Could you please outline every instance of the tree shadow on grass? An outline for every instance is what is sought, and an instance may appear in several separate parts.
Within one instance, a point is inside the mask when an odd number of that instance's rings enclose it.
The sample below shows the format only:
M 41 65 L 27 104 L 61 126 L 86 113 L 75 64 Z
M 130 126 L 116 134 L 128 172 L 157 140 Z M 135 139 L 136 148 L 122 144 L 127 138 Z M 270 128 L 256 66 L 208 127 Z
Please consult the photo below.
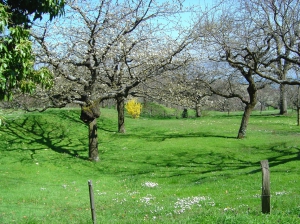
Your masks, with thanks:
M 266 151 L 269 151 L 273 153 L 278 155 L 267 157 L 264 159 L 268 160 L 269 165 L 270 169 L 274 168 L 280 165 L 286 164 L 290 162 L 296 161 L 300 161 L 300 148 L 295 146 L 291 147 L 288 146 L 287 143 L 284 142 L 280 144 L 281 145 L 275 144 L 270 146 Z M 249 172 L 250 174 L 254 173 L 261 172 L 261 168 L 259 168 Z
M 183 148 L 183 152 L 175 153 L 175 156 L 171 156 L 166 154 L 162 154 L 158 157 L 147 155 L 134 162 L 138 168 L 119 169 L 119 172 L 123 175 L 148 175 L 152 173 L 161 172 L 161 177 L 177 177 L 191 175 L 194 183 L 200 183 L 208 181 L 212 181 L 218 178 L 230 178 L 239 175 L 246 175 L 259 173 L 261 172 L 260 163 L 261 160 L 268 159 L 271 169 L 294 161 L 299 161 L 300 157 L 300 150 L 296 147 L 291 147 L 284 142 L 280 144 L 276 143 L 269 145 L 260 146 L 260 148 L 250 147 L 252 152 L 254 153 L 258 152 L 262 156 L 248 157 L 243 157 L 242 152 L 236 152 L 235 155 L 231 155 L 227 152 L 209 152 L 194 154 Z M 210 138 L 235 139 L 237 138 L 234 136 L 230 136 L 217 133 L 200 131 L 195 132 L 177 133 L 169 133 L 162 130 L 148 131 L 144 130 L 135 133 L 119 134 L 114 135 L 111 139 L 118 138 L 130 138 L 141 139 L 152 142 L 162 142 L 166 140 L 185 138 L 189 139 L 196 138 Z M 120 159 L 120 164 L 124 162 L 124 158 Z M 106 172 L 110 172 L 108 167 Z M 198 159 L 200 158 L 204 158 L 204 160 Z M 128 165 L 132 162 L 128 161 Z M 268 152 L 267 155 L 263 153 Z M 250 146 L 244 146 L 248 148 Z M 260 158 L 256 160 L 255 158 Z
M 69 122 L 76 123 L 80 125 L 80 124 L 83 125 L 83 123 L 80 119 L 80 109 L 74 109 L 66 110 L 66 109 L 62 111 L 58 110 L 56 114 L 54 114 L 64 120 L 68 120 Z
M 126 138 L 130 137 L 131 138 L 144 139 L 149 141 L 160 142 L 164 141 L 168 139 L 185 138 L 193 138 L 202 137 L 204 138 L 209 137 L 218 138 L 231 139 L 235 139 L 237 138 L 232 136 L 220 135 L 216 134 L 207 132 L 201 132 L 181 133 L 167 133 L 163 131 L 159 132 L 144 134 L 139 134 L 137 133 L 133 134 L 133 133 L 123 135 L 125 134 L 122 134 L 116 136 L 119 138 Z
M 181 152 L 175 152 L 170 154 L 166 153 L 162 153 L 156 156 L 155 154 L 142 155 L 133 161 L 126 161 L 126 158 L 120 158 L 120 162 L 114 161 L 128 167 L 123 169 L 119 167 L 117 172 L 114 170 L 114 174 L 119 174 L 123 176 L 141 175 L 150 177 L 154 173 L 156 177 L 167 178 L 174 178 L 179 181 L 182 177 L 186 184 L 201 184 L 214 181 L 235 178 L 240 175 L 245 176 L 253 174 L 261 173 L 260 162 L 261 160 L 268 159 L 270 165 L 271 173 L 277 166 L 280 170 L 284 169 L 278 165 L 284 165 L 291 162 L 300 160 L 300 149 L 296 147 L 290 147 L 285 143 L 274 145 L 264 146 L 257 148 L 253 147 L 253 152 L 258 151 L 261 155 L 261 159 L 255 161 L 252 157 L 243 157 L 243 155 L 237 152 L 235 154 L 231 154 L 225 151 L 223 152 L 198 152 L 185 150 Z M 107 167 L 106 173 L 111 172 L 111 168 Z M 262 153 L 267 152 L 267 154 Z
M 233 177 L 237 175 L 245 175 L 252 174 L 261 173 L 260 160 L 268 160 L 271 172 L 280 165 L 284 165 L 290 162 L 296 161 L 300 161 L 300 148 L 296 147 L 288 147 L 285 142 L 281 144 L 271 145 L 267 148 L 261 149 L 256 150 L 260 152 L 264 150 L 270 152 L 271 152 L 272 156 L 267 156 L 258 161 L 252 161 L 245 159 L 238 158 L 234 155 L 229 155 L 225 153 L 210 153 L 200 154 L 193 158 L 188 158 L 188 156 L 184 156 L 178 161 L 183 161 L 191 169 L 184 173 L 187 174 L 193 172 L 199 174 L 200 178 L 194 181 L 197 183 L 200 183 L 211 180 L 215 180 L 219 178 L 225 178 L 225 179 Z M 197 157 L 207 158 L 207 161 L 201 162 L 197 162 Z
M 21 121 L 16 121 L 12 122 L 6 126 L 2 130 L 4 134 L 10 136 L 6 138 L 9 145 L 9 149 L 1 149 L 4 150 L 27 150 L 31 151 L 31 159 L 34 159 L 35 154 L 39 151 L 49 149 L 53 151 L 61 154 L 65 154 L 85 160 L 87 160 L 87 157 L 81 156 L 81 152 L 87 152 L 83 147 L 81 139 L 77 139 L 71 138 L 74 136 L 68 136 L 68 132 L 64 126 L 59 124 L 59 121 L 55 121 L 50 123 L 48 121 L 44 121 L 38 117 L 34 116 L 30 116 Z

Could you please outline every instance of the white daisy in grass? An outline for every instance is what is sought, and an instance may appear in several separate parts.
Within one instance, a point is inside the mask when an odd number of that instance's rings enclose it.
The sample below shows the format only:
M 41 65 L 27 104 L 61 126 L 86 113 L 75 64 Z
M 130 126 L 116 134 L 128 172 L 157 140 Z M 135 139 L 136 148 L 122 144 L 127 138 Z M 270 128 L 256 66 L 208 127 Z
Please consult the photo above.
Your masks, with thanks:
M 281 195 L 285 195 L 289 193 L 285 191 L 280 191 L 282 192 L 275 192 L 276 197 L 277 196 Z
M 211 198 L 203 196 L 195 196 L 193 197 L 179 198 L 175 203 L 174 208 L 175 208 L 174 212 L 178 214 L 184 213 L 187 210 L 191 210 L 194 205 L 201 206 L 206 203 L 212 206 L 214 206 L 214 202 L 211 199 Z
M 147 196 L 140 198 L 140 202 L 147 204 L 145 205 L 150 205 L 151 203 L 151 201 L 155 200 L 155 197 L 150 194 L 147 194 Z
M 153 188 L 158 186 L 158 183 L 147 181 L 143 183 L 142 182 L 142 186 L 146 187 Z

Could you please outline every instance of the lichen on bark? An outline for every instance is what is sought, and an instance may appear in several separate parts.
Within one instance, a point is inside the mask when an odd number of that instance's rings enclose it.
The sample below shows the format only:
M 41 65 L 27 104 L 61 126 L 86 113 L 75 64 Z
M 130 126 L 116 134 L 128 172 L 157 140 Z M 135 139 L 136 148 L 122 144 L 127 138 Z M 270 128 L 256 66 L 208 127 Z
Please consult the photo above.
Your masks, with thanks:
M 83 122 L 88 123 L 92 121 L 100 116 L 100 105 L 99 101 L 95 101 L 81 107 L 81 114 L 80 118 Z

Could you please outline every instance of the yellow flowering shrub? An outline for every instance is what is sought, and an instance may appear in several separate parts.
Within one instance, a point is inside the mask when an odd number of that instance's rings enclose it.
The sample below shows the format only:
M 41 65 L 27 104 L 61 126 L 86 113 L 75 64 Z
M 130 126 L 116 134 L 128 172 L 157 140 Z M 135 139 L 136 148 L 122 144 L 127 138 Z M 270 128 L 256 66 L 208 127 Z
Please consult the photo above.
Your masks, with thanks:
M 128 114 L 132 116 L 132 118 L 138 118 L 140 116 L 142 108 L 142 104 L 138 102 L 137 101 L 136 99 L 132 99 L 130 100 L 126 103 L 125 108 L 126 109 Z

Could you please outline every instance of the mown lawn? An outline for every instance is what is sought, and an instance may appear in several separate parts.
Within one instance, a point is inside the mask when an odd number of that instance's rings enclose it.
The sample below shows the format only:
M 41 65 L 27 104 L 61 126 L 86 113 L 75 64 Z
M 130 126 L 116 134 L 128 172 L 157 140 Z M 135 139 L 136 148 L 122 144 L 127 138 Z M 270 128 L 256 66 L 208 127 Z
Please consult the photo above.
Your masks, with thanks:
M 92 163 L 87 160 L 87 128 L 79 119 L 80 111 L 76 109 L 48 110 L 43 113 L 24 113 L 20 111 L 3 111 L 7 125 L 0 127 L 0 223 L 92 223 L 89 200 L 88 180 L 92 180 L 95 197 L 97 223 L 300 223 L 300 192 L 299 188 L 300 158 L 300 132 L 293 112 L 288 116 L 277 116 L 275 111 L 267 111 L 262 114 L 255 112 L 251 118 L 246 138 L 242 140 L 236 139 L 242 113 L 237 112 L 230 115 L 212 112 L 201 118 L 177 119 L 161 119 L 147 118 L 133 119 L 126 117 L 126 134 L 117 134 L 117 115 L 114 109 L 104 109 L 98 122 L 99 134 L 100 163 Z M 260 160 L 269 159 L 271 175 L 271 215 L 261 214 L 261 175 Z

